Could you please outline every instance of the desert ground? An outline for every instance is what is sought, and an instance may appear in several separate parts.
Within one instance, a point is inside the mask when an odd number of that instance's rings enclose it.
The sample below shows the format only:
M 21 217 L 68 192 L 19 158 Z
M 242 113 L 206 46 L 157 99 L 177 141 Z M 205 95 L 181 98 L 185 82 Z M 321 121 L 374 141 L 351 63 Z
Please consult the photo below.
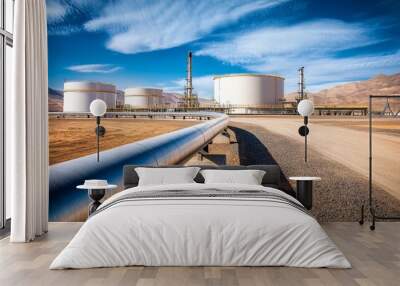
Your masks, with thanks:
M 238 164 L 242 165 L 265 164 L 278 164 L 282 171 L 282 179 L 283 183 L 280 188 L 290 194 L 295 195 L 296 183 L 288 180 L 289 176 L 306 175 L 319 176 L 323 180 L 314 184 L 314 195 L 312 213 L 320 222 L 349 221 L 358 221 L 360 217 L 360 207 L 368 201 L 368 176 L 362 170 L 365 165 L 364 158 L 368 167 L 368 122 L 367 118 L 319 117 L 311 118 L 310 126 L 313 137 L 310 136 L 309 152 L 308 163 L 304 163 L 304 141 L 297 133 L 298 126 L 302 125 L 302 119 L 296 116 L 288 117 L 279 116 L 251 117 L 232 117 L 229 128 L 230 138 L 230 145 L 216 144 L 209 145 L 210 153 L 200 161 L 196 158 L 192 158 L 187 164 Z M 397 148 L 384 148 L 387 156 L 374 156 L 377 162 L 389 159 L 388 166 L 382 165 L 386 168 L 377 179 L 375 170 L 374 172 L 373 196 L 378 215 L 391 216 L 400 216 L 400 203 L 395 188 L 390 189 L 380 184 L 398 180 L 395 173 L 400 164 Z M 375 133 L 379 139 L 379 144 L 391 147 L 392 141 L 386 142 L 387 138 L 399 138 L 399 120 L 383 119 L 374 119 Z M 352 154 L 355 161 L 359 165 L 348 164 L 347 160 L 340 160 L 334 157 L 345 158 Z M 339 140 L 338 147 L 333 148 L 328 140 L 333 140 L 332 146 Z M 367 205 L 365 213 L 369 217 L 369 210 Z M 326 137 L 319 141 L 319 136 Z M 394 172 L 384 173 L 390 169 Z M 361 138 L 357 137 L 361 131 Z M 321 142 L 322 146 L 315 142 Z
M 49 118 L 49 165 L 54 164 L 88 155 L 96 152 L 96 140 L 95 129 L 96 125 L 94 119 L 71 119 Z M 166 133 L 197 124 L 199 121 L 189 120 L 164 120 L 142 119 L 102 119 L 101 123 L 106 129 L 105 137 L 100 139 L 100 146 L 101 150 L 109 149 L 136 141 Z
M 308 143 L 311 149 L 316 151 L 328 158 L 351 168 L 367 178 L 368 175 L 368 119 L 362 118 L 357 120 L 344 118 L 334 120 L 321 117 L 312 117 L 309 124 L 310 132 Z M 398 187 L 400 183 L 400 119 L 379 119 L 373 122 L 377 132 L 373 134 L 374 182 L 389 192 L 400 200 L 400 191 Z M 233 118 L 232 122 L 252 123 L 264 128 L 273 133 L 287 137 L 300 143 L 304 142 L 304 138 L 299 135 L 297 131 L 302 124 L 302 119 L 299 117 L 260 117 L 256 118 L 244 117 L 242 118 Z
M 322 125 L 337 127 L 341 127 L 346 128 L 368 132 L 369 126 L 368 118 L 346 117 L 331 118 L 327 117 L 313 117 L 312 122 Z M 373 118 L 372 125 L 374 133 L 384 133 L 390 135 L 400 135 L 400 119 L 390 118 Z
M 314 117 L 310 119 L 309 154 L 309 163 L 304 163 L 304 139 L 298 135 L 297 130 L 302 124 L 302 119 L 298 117 L 282 117 L 271 116 L 267 117 L 233 117 L 230 124 L 232 130 L 236 133 L 239 149 L 240 164 L 267 164 L 276 163 L 280 165 L 284 177 L 303 175 L 321 176 L 322 180 L 314 185 L 314 205 L 312 211 L 313 215 L 320 221 L 355 221 L 359 219 L 361 205 L 367 201 L 368 195 L 368 121 L 364 118 L 348 118 Z M 374 135 L 374 157 L 373 196 L 378 215 L 400 215 L 400 194 L 398 189 L 400 168 L 400 135 L 396 133 L 400 120 L 390 120 L 378 120 L 377 131 Z M 291 188 L 295 190 L 295 182 L 290 182 Z M 366 212 L 368 216 L 368 207 Z

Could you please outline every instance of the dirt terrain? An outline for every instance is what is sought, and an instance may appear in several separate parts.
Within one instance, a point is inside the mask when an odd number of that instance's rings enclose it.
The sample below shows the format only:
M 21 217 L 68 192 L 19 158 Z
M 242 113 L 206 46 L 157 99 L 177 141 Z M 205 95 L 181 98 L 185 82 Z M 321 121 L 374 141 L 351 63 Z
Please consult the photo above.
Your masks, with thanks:
M 320 118 L 316 117 L 312 119 L 315 122 L 322 125 L 338 127 L 349 128 L 354 130 L 358 130 L 368 132 L 369 126 L 367 118 L 360 118 L 356 119 L 352 118 Z M 396 118 L 373 118 L 372 126 L 374 134 L 377 133 L 384 133 L 390 135 L 400 135 L 400 118 L 394 119 Z
M 49 163 L 50 165 L 88 155 L 96 152 L 96 140 L 95 129 L 96 125 L 94 119 L 65 119 L 49 118 Z M 136 141 L 166 133 L 183 128 L 191 126 L 198 123 L 198 121 L 186 120 L 162 120 L 140 119 L 103 119 L 100 124 L 106 128 L 105 137 L 100 139 L 100 146 L 101 150 L 109 149 Z
M 308 140 L 310 151 L 315 150 L 326 159 L 335 161 L 358 173 L 367 179 L 368 175 L 368 121 L 366 118 L 352 119 L 344 118 L 338 119 L 318 117 L 312 117 L 309 124 L 310 130 L 309 140 Z M 377 129 L 373 136 L 373 153 L 374 183 L 375 183 L 396 198 L 400 199 L 400 192 L 398 188 L 400 181 L 400 136 L 400 119 L 378 119 L 373 121 Z M 270 132 L 270 136 L 280 135 L 304 147 L 304 139 L 298 133 L 298 129 L 302 124 L 302 118 L 297 116 L 291 117 L 273 117 L 252 117 L 232 118 L 231 122 L 248 123 L 254 124 Z

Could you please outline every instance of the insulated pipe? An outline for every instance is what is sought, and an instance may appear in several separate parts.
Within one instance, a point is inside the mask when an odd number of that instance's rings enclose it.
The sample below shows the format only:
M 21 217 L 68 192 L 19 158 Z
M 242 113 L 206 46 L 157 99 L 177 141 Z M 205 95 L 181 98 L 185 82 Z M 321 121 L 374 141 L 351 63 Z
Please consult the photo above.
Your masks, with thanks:
M 96 153 L 50 166 L 49 181 L 50 196 L 49 213 L 49 217 L 51 221 L 57 221 L 64 220 L 67 215 L 75 208 L 87 205 L 87 195 L 85 192 L 76 190 L 76 186 L 82 184 L 85 179 L 107 179 L 110 184 L 121 184 L 122 180 L 122 170 L 123 166 L 128 164 L 139 165 L 168 165 L 176 164 L 195 152 L 209 142 L 227 126 L 230 118 L 224 114 L 216 113 L 202 112 L 202 116 L 214 118 L 209 121 L 176 131 L 117 147 L 112 149 L 101 152 L 101 162 L 96 162 Z M 187 116 L 199 116 L 199 113 L 184 114 Z M 160 115 L 160 113 L 146 113 L 149 115 Z M 164 114 L 170 116 L 170 112 Z

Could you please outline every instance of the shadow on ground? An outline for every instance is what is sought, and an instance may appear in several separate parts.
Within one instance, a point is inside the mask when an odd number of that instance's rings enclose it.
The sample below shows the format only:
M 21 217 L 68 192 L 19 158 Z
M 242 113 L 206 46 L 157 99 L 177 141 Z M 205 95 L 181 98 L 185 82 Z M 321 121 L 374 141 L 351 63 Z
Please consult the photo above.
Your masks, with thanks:
M 239 146 L 239 153 L 240 165 L 279 165 L 276 161 L 263 143 L 252 133 L 244 129 L 238 127 L 232 126 L 228 126 L 235 134 L 237 142 Z M 295 192 L 292 188 L 284 174 L 283 174 L 281 170 L 281 183 L 282 181 L 281 189 L 290 195 L 295 196 Z

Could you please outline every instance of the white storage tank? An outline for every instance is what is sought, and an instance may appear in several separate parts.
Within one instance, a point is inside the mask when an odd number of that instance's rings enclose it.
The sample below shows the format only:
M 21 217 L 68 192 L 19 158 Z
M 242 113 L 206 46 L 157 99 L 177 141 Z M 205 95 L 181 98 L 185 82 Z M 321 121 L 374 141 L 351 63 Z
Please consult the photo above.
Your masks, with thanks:
M 83 81 L 71 81 L 64 83 L 64 112 L 90 112 L 90 104 L 93 100 L 98 99 L 104 100 L 107 106 L 107 109 L 114 109 L 116 106 L 116 88 L 114 85 L 97 82 Z
M 143 108 L 154 107 L 159 105 L 162 104 L 162 94 L 163 90 L 162 89 L 152 88 L 129 88 L 125 90 L 125 105 L 128 105 L 132 107 Z
M 122 108 L 124 106 L 125 102 L 125 92 L 121 90 L 117 90 L 116 93 L 116 107 L 118 108 Z
M 260 74 L 230 74 L 228 75 L 214 76 L 214 100 L 223 105 L 228 105 L 240 107 L 254 107 L 280 103 L 283 99 L 284 95 L 284 78 L 279 76 Z

